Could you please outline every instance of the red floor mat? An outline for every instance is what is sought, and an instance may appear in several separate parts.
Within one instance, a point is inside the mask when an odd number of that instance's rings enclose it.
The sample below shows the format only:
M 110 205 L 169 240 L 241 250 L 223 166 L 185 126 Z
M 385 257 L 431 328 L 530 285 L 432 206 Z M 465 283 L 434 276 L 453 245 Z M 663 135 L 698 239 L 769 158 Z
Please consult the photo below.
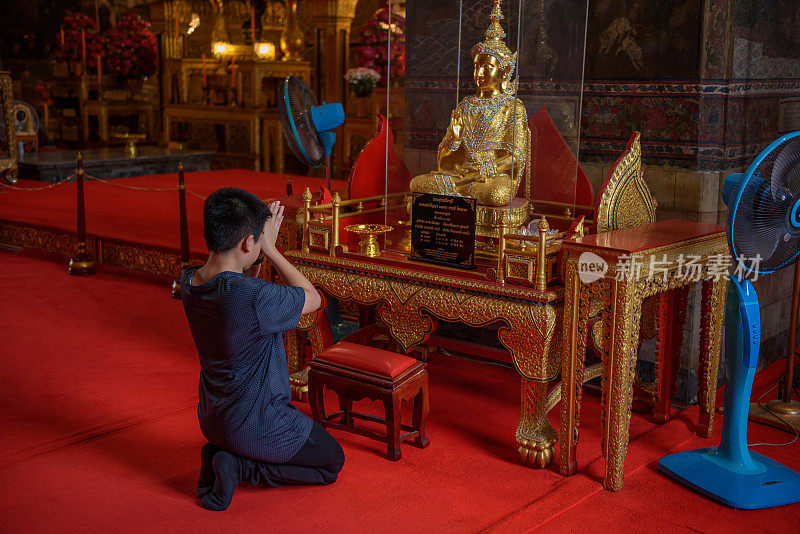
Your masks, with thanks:
M 1 310 L 13 320 L 0 339 L 8 365 L 0 366 L 0 422 L 4 448 L 46 444 L 40 451 L 0 465 L 1 532 L 9 532 L 276 531 L 289 532 L 520 532 L 537 527 L 551 531 L 739 531 L 783 531 L 796 527 L 800 505 L 759 512 L 738 512 L 713 504 L 655 472 L 654 462 L 669 451 L 715 445 L 718 435 L 708 441 L 692 437 L 698 409 L 691 407 L 662 427 L 633 415 L 625 485 L 620 493 L 602 491 L 603 460 L 599 457 L 599 400 L 587 392 L 584 396 L 578 475 L 564 479 L 552 469 L 536 470 L 519 465 L 513 440 L 519 414 L 519 379 L 512 370 L 438 356 L 430 364 L 431 411 L 427 429 L 432 444 L 423 451 L 404 444 L 402 461 L 384 460 L 385 444 L 333 430 L 345 449 L 346 462 L 338 482 L 328 487 L 261 488 L 241 485 L 228 512 L 216 513 L 201 509 L 193 496 L 203 439 L 196 422 L 196 358 L 179 303 L 168 298 L 165 288 L 114 271 L 87 278 L 68 277 L 60 265 L 0 252 L 7 292 Z M 760 451 L 796 468 L 800 463 L 795 446 Z M 751 424 L 751 440 L 777 441 L 786 435 Z M 108 432 L 70 444 L 81 431 L 87 438 L 102 423 Z M 377 410 L 377 404 L 362 400 L 355 405 L 358 410 Z M 335 399 L 329 393 L 327 403 L 333 409 Z
M 125 271 L 103 268 L 99 274 L 89 277 L 68 276 L 65 264 L 0 251 L 0 285 L 4 288 L 0 308 L 7 325 L 0 330 L 0 385 L 0 465 L 181 408 L 196 404 L 198 363 L 180 303 L 170 297 L 167 283 L 155 285 Z

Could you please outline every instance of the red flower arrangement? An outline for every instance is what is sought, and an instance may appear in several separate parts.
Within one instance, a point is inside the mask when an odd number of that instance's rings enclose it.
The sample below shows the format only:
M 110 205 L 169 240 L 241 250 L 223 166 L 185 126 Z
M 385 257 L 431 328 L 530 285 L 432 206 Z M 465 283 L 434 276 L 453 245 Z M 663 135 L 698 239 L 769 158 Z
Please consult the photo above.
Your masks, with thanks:
M 43 83 L 38 83 L 34 88 L 37 96 L 39 99 L 42 106 L 47 105 L 52 105 L 53 101 L 51 97 L 51 94 L 47 86 Z
M 150 24 L 135 13 L 129 13 L 122 18 L 115 27 L 106 34 L 106 53 L 105 60 L 111 73 L 122 79 L 132 79 L 146 77 L 155 73 L 157 66 L 157 50 L 156 37 L 150 28 Z
M 86 62 L 88 67 L 97 68 L 97 55 L 102 52 L 104 45 L 104 37 L 99 33 L 99 29 L 95 20 L 82 13 L 78 12 L 64 17 L 61 28 L 63 38 L 59 36 L 60 47 L 58 51 L 59 57 L 70 62 L 82 62 L 82 29 L 84 33 L 86 51 Z
M 373 69 L 381 75 L 378 86 L 386 86 L 388 77 L 386 71 L 387 61 L 390 66 L 390 74 L 392 79 L 398 80 L 403 78 L 405 74 L 405 18 L 394 11 L 391 12 L 391 45 L 387 47 L 389 26 L 389 9 L 386 2 L 384 2 L 385 7 L 379 9 L 359 31 L 363 45 L 356 50 L 359 66 Z

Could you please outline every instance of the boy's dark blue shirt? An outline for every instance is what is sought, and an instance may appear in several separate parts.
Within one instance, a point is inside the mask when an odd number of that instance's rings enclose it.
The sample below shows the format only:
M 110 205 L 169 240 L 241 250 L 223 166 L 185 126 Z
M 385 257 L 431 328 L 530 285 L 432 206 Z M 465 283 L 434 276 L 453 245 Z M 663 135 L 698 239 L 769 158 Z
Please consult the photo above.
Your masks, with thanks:
M 297 326 L 305 300 L 304 291 L 300 287 L 270 283 L 260 279 L 229 271 L 222 272 L 200 285 L 191 286 L 191 279 L 198 267 L 192 267 L 183 271 L 181 279 L 181 298 L 201 364 L 199 391 L 198 418 L 202 432 L 210 442 L 230 452 L 254 459 L 275 463 L 287 462 L 307 440 L 313 422 L 290 404 L 290 386 L 282 333 Z

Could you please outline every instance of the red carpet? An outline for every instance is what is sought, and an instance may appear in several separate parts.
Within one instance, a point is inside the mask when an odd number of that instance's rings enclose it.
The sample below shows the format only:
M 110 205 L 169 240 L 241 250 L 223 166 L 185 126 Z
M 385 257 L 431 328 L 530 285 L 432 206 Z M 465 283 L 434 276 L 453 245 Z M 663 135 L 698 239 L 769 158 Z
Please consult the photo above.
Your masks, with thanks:
M 88 234 L 138 243 L 142 245 L 180 249 L 177 183 L 177 173 L 111 180 L 117 186 L 88 180 L 85 185 L 86 225 Z M 73 181 L 46 190 L 24 191 L 0 188 L 0 218 L 30 224 L 76 232 L 76 186 Z M 191 172 L 185 174 L 186 189 L 205 197 L 220 187 L 233 186 L 243 188 L 264 199 L 281 197 L 286 194 L 286 175 L 238 169 L 230 170 Z M 187 193 L 187 212 L 190 248 L 193 253 L 206 253 L 202 230 L 202 212 L 203 200 Z M 324 185 L 324 179 L 292 175 L 293 194 L 301 194 L 306 186 L 317 192 L 320 185 Z M 43 182 L 20 180 L 17 186 L 28 188 L 43 187 Z M 169 191 L 144 191 L 120 187 L 119 185 L 157 189 L 169 187 Z M 346 181 L 334 181 L 331 188 L 338 189 L 346 188 Z
M 4 289 L 2 309 L 10 327 L 1 330 L 0 401 L 0 466 L 70 443 L 196 404 L 197 370 L 196 356 L 179 301 L 170 298 L 165 284 L 157 285 L 127 271 L 104 268 L 100 274 L 90 277 L 67 276 L 63 261 L 56 263 L 0 251 L 0 284 Z
M 513 440 L 519 411 L 519 380 L 512 370 L 438 356 L 430 363 L 431 411 L 428 428 L 431 445 L 424 450 L 403 446 L 403 459 L 396 463 L 382 459 L 383 444 L 335 431 L 345 450 L 346 462 L 338 482 L 328 487 L 289 487 L 269 489 L 241 485 L 228 512 L 216 513 L 201 509 L 193 495 L 203 438 L 196 423 L 196 357 L 179 303 L 170 299 L 162 287 L 106 270 L 94 278 L 73 278 L 64 274 L 63 265 L 0 252 L 10 289 L 1 307 L 10 320 L 2 339 L 8 369 L 2 369 L 2 404 L 13 407 L 0 412 L 4 444 L 9 448 L 39 446 L 60 438 L 62 446 L 46 453 L 0 462 L 0 493 L 3 497 L 0 532 L 276 531 L 287 532 L 466 532 L 583 531 L 682 532 L 793 531 L 800 522 L 800 505 L 753 512 L 739 512 L 715 504 L 679 486 L 655 471 L 654 462 L 669 451 L 714 445 L 719 436 L 709 440 L 695 439 L 691 427 L 697 416 L 697 408 L 690 408 L 660 427 L 633 415 L 624 489 L 618 493 L 605 492 L 600 484 L 604 462 L 599 457 L 599 411 L 597 398 L 585 394 L 579 459 L 581 472 L 567 479 L 550 470 L 534 470 L 518 464 Z M 800 465 L 800 442 L 788 447 L 757 449 L 797 469 Z M 751 424 L 751 441 L 785 441 L 788 435 Z M 107 431 L 89 439 L 91 428 L 103 424 Z

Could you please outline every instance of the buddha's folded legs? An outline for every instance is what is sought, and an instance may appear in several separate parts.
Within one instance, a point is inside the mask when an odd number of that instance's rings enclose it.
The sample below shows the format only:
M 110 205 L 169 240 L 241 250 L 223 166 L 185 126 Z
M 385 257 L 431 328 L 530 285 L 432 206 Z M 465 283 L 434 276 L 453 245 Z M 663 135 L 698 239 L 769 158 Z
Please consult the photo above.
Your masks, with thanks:
M 514 193 L 515 192 L 511 178 L 506 174 L 500 174 L 492 177 L 483 182 L 474 182 L 465 186 L 462 193 L 465 196 L 469 196 L 478 199 L 479 204 L 491 206 L 503 206 L 509 204 Z
M 448 195 L 461 195 L 457 189 L 457 183 L 462 177 L 458 175 L 440 171 L 438 172 L 433 172 L 417 176 L 412 179 L 410 183 L 410 190 L 413 192 L 421 192 L 434 193 Z

